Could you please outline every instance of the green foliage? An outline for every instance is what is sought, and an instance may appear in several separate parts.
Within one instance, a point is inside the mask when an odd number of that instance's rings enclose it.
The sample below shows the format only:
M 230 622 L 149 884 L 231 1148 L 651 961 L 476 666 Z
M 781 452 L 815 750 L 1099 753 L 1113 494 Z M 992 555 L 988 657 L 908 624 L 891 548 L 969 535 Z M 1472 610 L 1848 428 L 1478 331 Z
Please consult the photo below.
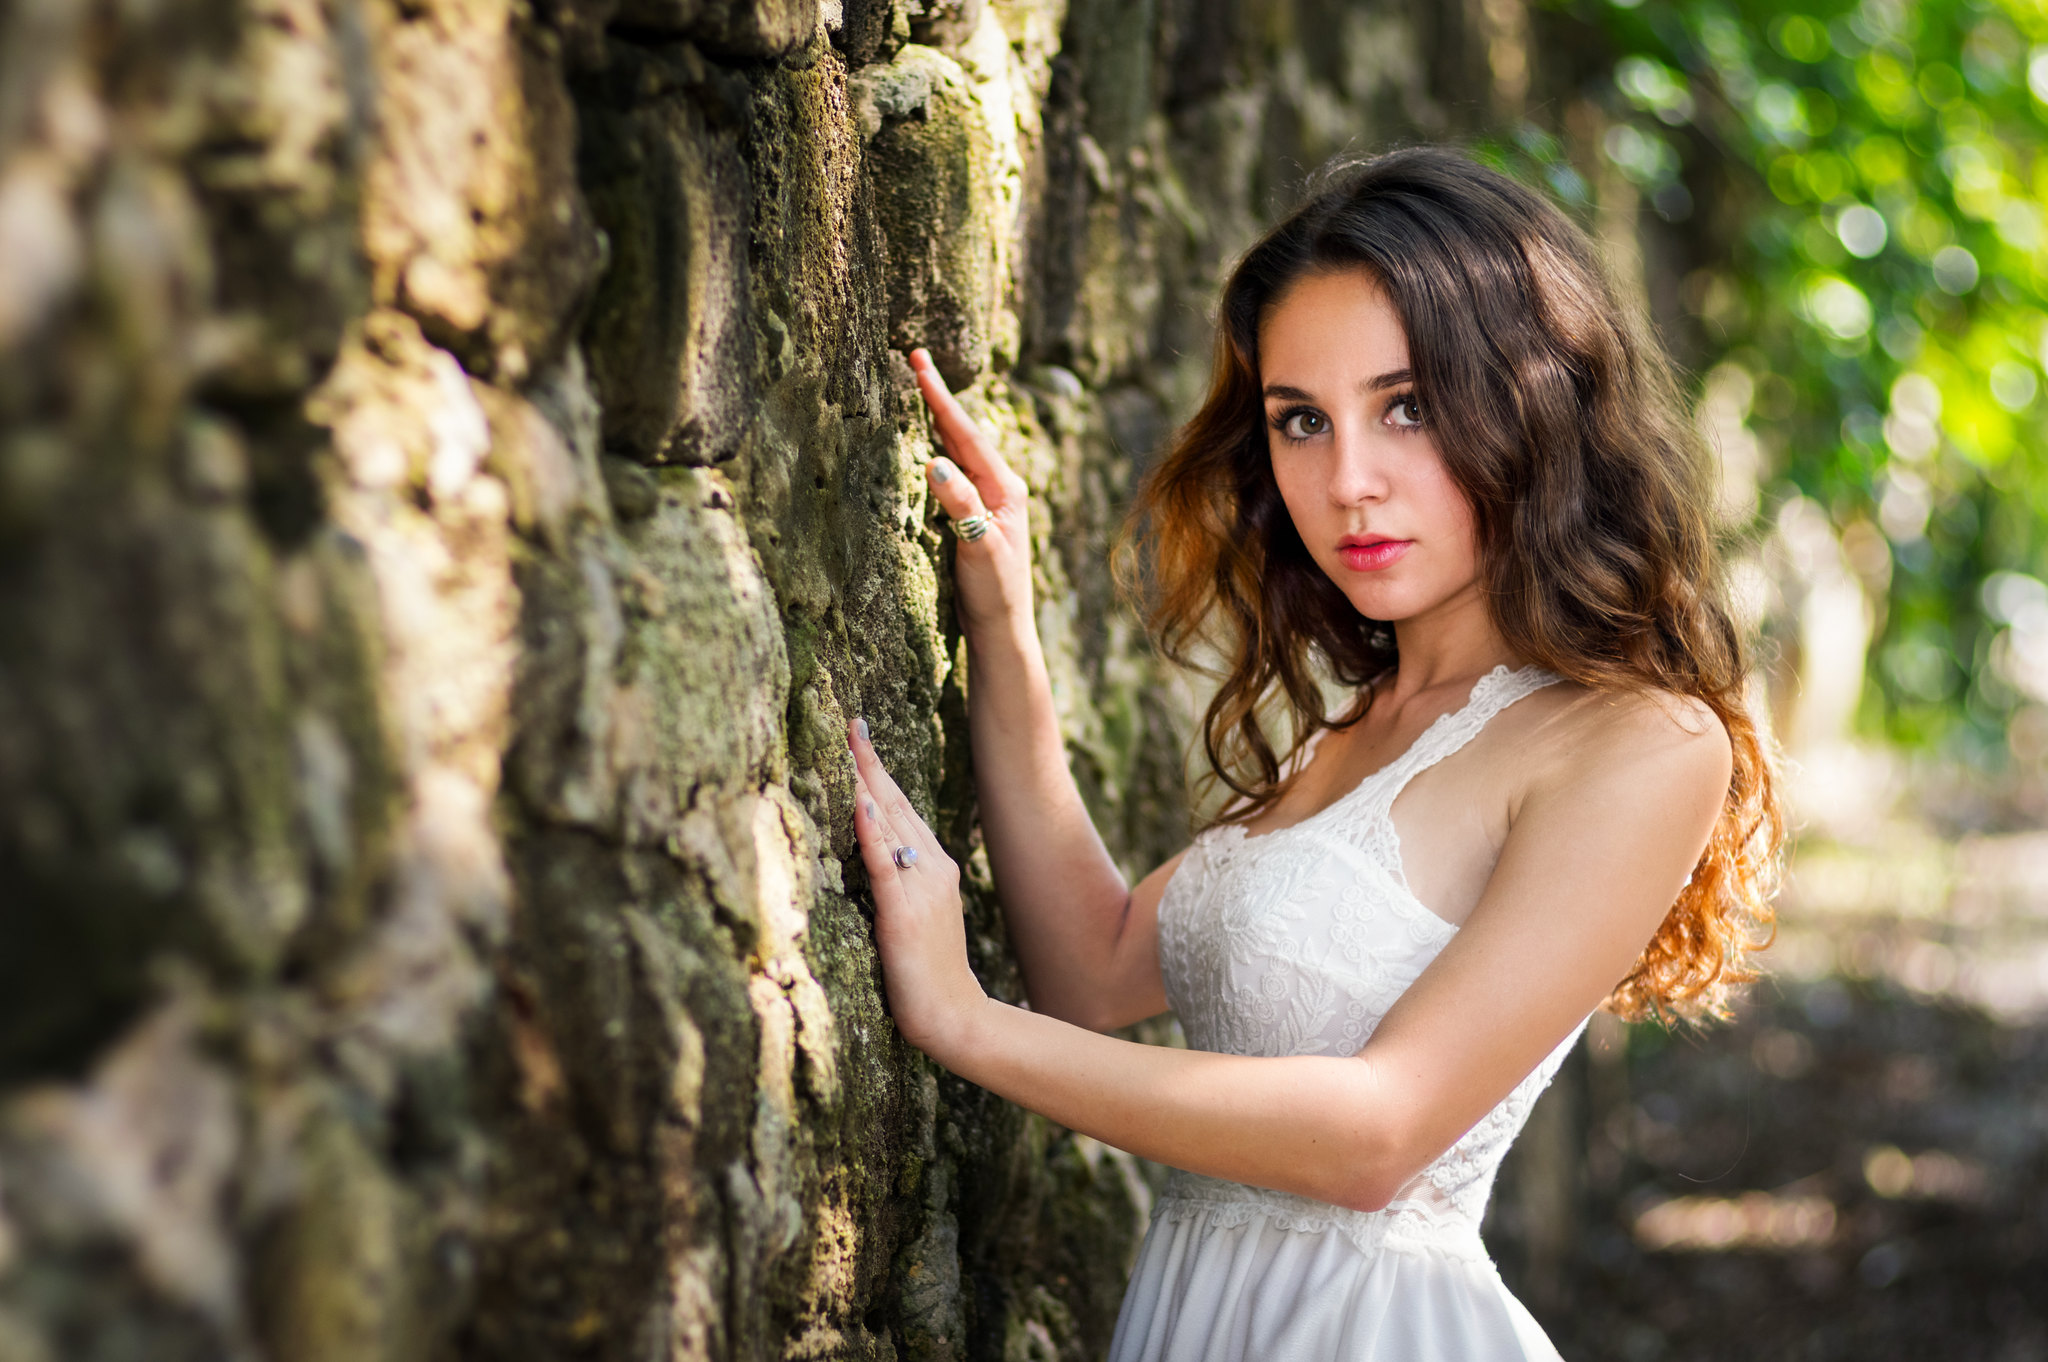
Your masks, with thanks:
M 2041 368 L 2048 363 L 2048 7 L 2025 0 L 1868 0 L 1852 6 L 1820 0 L 1561 0 L 1565 8 L 1609 36 L 1613 46 L 1601 154 L 1639 187 L 1651 207 L 1701 244 L 1708 263 L 1686 279 L 1685 295 L 1707 339 L 1704 365 L 1736 364 L 1748 375 L 1749 423 L 1764 453 L 1764 513 L 1802 495 L 1824 507 L 1881 609 L 1865 720 L 1885 737 L 1983 759 L 2002 758 L 2013 717 L 2048 698 L 2048 483 Z M 1542 163 L 1542 146 L 1520 149 Z

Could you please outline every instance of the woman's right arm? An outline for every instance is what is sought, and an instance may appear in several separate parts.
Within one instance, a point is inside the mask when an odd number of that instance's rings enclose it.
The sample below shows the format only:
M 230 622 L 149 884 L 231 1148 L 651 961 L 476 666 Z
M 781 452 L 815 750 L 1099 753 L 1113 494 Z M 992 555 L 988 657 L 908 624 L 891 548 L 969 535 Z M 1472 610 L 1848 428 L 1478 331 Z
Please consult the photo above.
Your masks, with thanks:
M 1026 486 L 950 394 L 925 350 L 913 351 L 910 362 L 949 457 L 933 460 L 926 473 L 933 492 L 950 518 L 986 515 L 990 529 L 981 539 L 958 541 L 955 558 L 956 601 L 969 656 L 968 706 L 980 817 L 990 863 L 1033 1010 L 1096 1030 L 1113 1029 L 1161 1012 L 1167 1007 L 1157 959 L 1156 908 L 1178 856 L 1130 890 L 1093 825 L 1069 770 L 1033 612 L 1030 561 L 1029 499 Z

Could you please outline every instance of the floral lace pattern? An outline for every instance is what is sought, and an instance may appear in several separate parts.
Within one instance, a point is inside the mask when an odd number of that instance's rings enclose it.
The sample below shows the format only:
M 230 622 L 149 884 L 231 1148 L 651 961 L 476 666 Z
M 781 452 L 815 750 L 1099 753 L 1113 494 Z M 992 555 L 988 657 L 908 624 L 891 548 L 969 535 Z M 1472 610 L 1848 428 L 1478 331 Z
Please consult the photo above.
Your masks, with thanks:
M 1390 810 L 1413 777 L 1459 750 L 1505 707 L 1559 679 L 1543 669 L 1499 667 L 1478 681 L 1464 707 L 1435 720 L 1406 752 L 1310 818 L 1266 834 L 1248 835 L 1240 825 L 1218 825 L 1198 836 L 1166 889 L 1159 911 L 1160 957 L 1167 993 L 1192 1048 L 1245 1055 L 1353 1054 L 1459 929 L 1422 906 L 1408 886 Z M 1579 1034 L 1576 1030 L 1515 1090 L 1379 1212 L 1358 1212 L 1301 1197 L 1176 1171 L 1154 1213 L 1163 1218 L 1237 1226 L 1259 1217 L 1279 1229 L 1341 1230 L 1365 1252 L 1428 1251 L 1484 1260 L 1477 1229 L 1495 1176 L 1508 1148 Z

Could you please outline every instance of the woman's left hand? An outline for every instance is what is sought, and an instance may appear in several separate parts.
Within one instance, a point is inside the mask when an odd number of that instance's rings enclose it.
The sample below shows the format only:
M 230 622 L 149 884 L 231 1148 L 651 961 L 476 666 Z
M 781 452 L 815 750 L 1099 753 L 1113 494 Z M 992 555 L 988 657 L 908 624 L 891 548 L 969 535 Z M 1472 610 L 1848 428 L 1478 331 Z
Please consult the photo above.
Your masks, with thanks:
M 880 762 L 860 720 L 850 727 L 849 744 L 856 762 L 855 830 L 876 902 L 876 932 L 890 1008 L 898 1028 L 911 1043 L 943 1065 L 952 1049 L 964 1043 L 987 998 L 968 964 L 958 865 L 950 859 Z

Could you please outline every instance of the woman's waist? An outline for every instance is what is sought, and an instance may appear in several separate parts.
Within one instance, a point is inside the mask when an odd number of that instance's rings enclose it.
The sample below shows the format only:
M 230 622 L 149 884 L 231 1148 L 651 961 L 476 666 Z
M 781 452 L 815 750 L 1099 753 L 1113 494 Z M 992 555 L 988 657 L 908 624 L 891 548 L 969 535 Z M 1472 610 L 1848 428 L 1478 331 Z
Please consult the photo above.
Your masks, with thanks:
M 1257 1221 L 1276 1230 L 1313 1234 L 1337 1231 L 1368 1257 L 1384 1252 L 1435 1253 L 1465 1261 L 1490 1262 L 1476 1221 L 1435 1198 L 1404 1195 L 1378 1211 L 1364 1211 L 1293 1194 L 1173 1169 L 1153 1211 L 1154 1220 L 1196 1222 L 1214 1228 L 1233 1228 Z

